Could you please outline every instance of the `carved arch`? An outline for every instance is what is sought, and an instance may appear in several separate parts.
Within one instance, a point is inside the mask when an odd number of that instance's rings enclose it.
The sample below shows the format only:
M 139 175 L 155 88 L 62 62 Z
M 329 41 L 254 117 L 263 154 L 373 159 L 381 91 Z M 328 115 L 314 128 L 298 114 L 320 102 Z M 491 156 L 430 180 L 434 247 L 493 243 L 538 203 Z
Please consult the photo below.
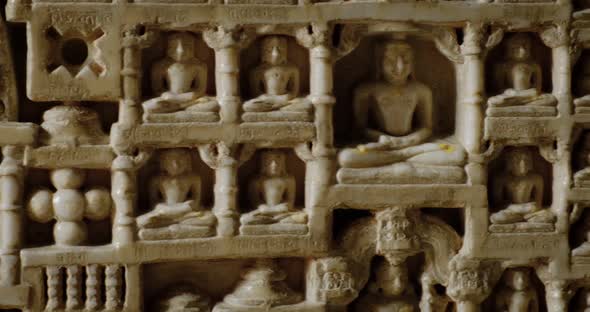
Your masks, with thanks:
M 422 252 L 425 254 L 425 270 L 429 272 L 435 282 L 447 286 L 450 274 L 448 264 L 457 254 L 462 244 L 461 237 L 448 225 L 435 217 L 420 215 L 415 225 L 415 232 L 420 240 L 420 248 L 416 250 L 398 250 L 402 257 Z M 378 251 L 378 221 L 373 217 L 367 217 L 352 224 L 343 236 L 338 245 L 352 264 L 350 268 L 351 272 L 355 278 L 355 288 L 360 291 L 367 283 L 370 277 L 371 259 L 377 255 L 396 257 L 396 252 L 388 253 L 382 253 Z

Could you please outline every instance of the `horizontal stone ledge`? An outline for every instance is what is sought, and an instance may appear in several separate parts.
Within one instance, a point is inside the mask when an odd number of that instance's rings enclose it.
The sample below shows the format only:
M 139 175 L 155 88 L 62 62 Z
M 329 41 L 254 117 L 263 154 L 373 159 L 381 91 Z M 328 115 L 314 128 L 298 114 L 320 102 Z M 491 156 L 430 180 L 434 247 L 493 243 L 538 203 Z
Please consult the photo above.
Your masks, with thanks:
M 89 10 L 103 11 L 116 10 L 116 17 L 113 22 L 118 23 L 117 19 L 125 20 L 126 24 L 167 24 L 190 25 L 214 20 L 220 23 L 259 24 L 287 23 L 295 24 L 330 21 L 368 21 L 398 21 L 440 23 L 461 23 L 465 21 L 500 21 L 516 28 L 526 28 L 534 26 L 530 23 L 542 24 L 548 22 L 565 21 L 570 19 L 571 6 L 567 4 L 559 4 L 554 2 L 522 3 L 479 3 L 463 1 L 419 2 L 371 3 L 355 3 L 351 2 L 319 3 L 307 5 L 274 5 L 256 4 L 240 5 L 222 4 L 212 5 L 205 3 L 188 3 L 144 2 L 130 4 L 112 3 L 76 3 L 76 8 L 67 2 L 38 1 L 33 4 L 30 20 L 34 20 L 39 12 L 45 12 L 50 8 L 63 8 L 69 14 L 88 14 Z

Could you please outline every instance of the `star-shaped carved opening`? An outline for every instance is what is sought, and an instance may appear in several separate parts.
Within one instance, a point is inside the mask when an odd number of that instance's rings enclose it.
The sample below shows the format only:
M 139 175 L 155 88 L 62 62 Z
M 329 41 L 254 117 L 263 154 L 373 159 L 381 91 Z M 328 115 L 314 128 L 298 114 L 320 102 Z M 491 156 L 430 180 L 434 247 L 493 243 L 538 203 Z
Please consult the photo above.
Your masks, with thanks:
M 100 76 L 105 70 L 105 66 L 99 60 L 98 56 L 100 51 L 96 44 L 98 40 L 106 34 L 99 28 L 87 33 L 81 32 L 74 30 L 65 32 L 53 27 L 49 27 L 46 31 L 46 36 L 50 44 L 49 57 L 47 64 L 47 69 L 50 74 L 65 69 L 73 78 L 83 71 L 92 73 L 96 76 Z

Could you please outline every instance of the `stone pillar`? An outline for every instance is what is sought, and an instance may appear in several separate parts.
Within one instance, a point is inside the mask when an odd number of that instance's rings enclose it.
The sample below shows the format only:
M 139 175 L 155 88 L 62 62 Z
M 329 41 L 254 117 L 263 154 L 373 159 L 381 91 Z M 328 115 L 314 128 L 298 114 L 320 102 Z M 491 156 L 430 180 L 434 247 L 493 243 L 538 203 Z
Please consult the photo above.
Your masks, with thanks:
M 484 84 L 484 64 L 482 44 L 484 34 L 483 29 L 484 25 L 480 23 L 474 23 L 468 22 L 463 29 L 464 33 L 464 41 L 460 48 L 463 62 L 459 67 L 457 82 L 461 84 L 458 90 L 463 91 L 457 95 L 458 99 L 458 106 L 456 110 L 456 134 L 459 140 L 468 152 L 478 154 L 482 152 L 483 137 L 485 89 Z
M 17 147 L 11 146 L 6 146 L 2 148 L 3 159 L 0 165 L 0 223 L 1 229 L 0 240 L 0 285 L 5 286 L 15 285 L 19 283 L 19 253 L 22 243 L 22 224 L 23 220 L 22 213 L 22 205 L 24 170 L 22 166 L 20 151 Z
M 545 282 L 545 289 L 547 308 L 547 312 L 559 312 L 568 310 L 569 301 L 574 294 L 574 293 L 568 286 L 567 282 L 563 280 L 553 280 Z
M 119 109 L 119 119 L 115 127 L 117 131 L 113 131 L 112 144 L 118 156 L 111 167 L 112 173 L 112 196 L 114 203 L 114 212 L 112 236 L 113 244 L 117 246 L 127 245 L 135 241 L 135 222 L 134 215 L 136 192 L 136 169 L 144 159 L 144 155 L 134 156 L 135 148 L 129 136 L 131 130 L 140 123 L 142 111 L 140 103 L 141 99 L 141 48 L 147 47 L 153 40 L 154 34 L 139 27 L 125 30 L 123 41 L 123 69 L 121 73 L 123 81 L 123 98 L 120 102 Z
M 240 98 L 239 77 L 239 56 L 240 50 L 248 44 L 252 38 L 244 32 L 237 29 L 231 29 L 219 26 L 215 28 L 207 30 L 203 32 L 203 38 L 207 45 L 215 50 L 215 68 L 216 90 L 217 97 L 220 107 L 220 118 L 222 123 L 238 123 L 240 119 L 240 106 L 241 102 Z
M 136 193 L 136 178 L 133 166 L 126 159 L 130 156 L 120 155 L 113 162 L 111 178 L 111 193 L 114 204 L 114 213 L 112 235 L 112 241 L 114 245 L 119 246 L 128 245 L 135 241 L 135 226 L 134 209 Z
M 238 219 L 239 214 L 237 201 L 238 185 L 237 181 L 239 165 L 251 157 L 255 150 L 254 146 L 244 145 L 227 145 L 222 142 L 212 146 L 212 144 L 199 146 L 199 153 L 203 161 L 210 167 L 215 170 L 214 201 L 213 212 L 217 218 L 217 235 L 226 237 L 236 235 L 239 222 Z
M 541 38 L 544 44 L 551 48 L 552 54 L 552 93 L 558 101 L 559 116 L 562 118 L 569 118 L 572 114 L 571 82 L 572 68 L 572 58 L 570 52 L 570 44 L 569 27 L 563 23 L 550 26 L 540 32 Z M 552 207 L 553 212 L 559 217 L 556 223 L 556 231 L 563 233 L 567 232 L 569 228 L 568 215 L 568 209 L 569 205 L 567 195 L 569 187 L 569 183 L 563 183 L 563 181 L 571 181 L 572 176 L 571 167 L 572 127 L 562 127 L 556 138 L 557 144 L 557 149 L 552 157 L 554 159 L 548 159 L 552 164 L 553 168 Z M 567 254 L 560 254 L 559 262 L 566 263 L 568 260 Z

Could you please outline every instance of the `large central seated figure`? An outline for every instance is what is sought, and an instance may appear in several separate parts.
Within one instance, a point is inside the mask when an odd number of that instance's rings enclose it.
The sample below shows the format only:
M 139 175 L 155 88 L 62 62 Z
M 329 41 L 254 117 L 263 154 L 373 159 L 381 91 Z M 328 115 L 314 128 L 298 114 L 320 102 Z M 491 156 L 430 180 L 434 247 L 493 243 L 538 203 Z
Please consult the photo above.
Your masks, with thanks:
M 402 40 L 386 43 L 382 64 L 383 81 L 362 84 L 354 92 L 353 104 L 356 126 L 366 138 L 375 142 L 360 145 L 355 148 L 347 148 L 341 151 L 338 158 L 341 168 L 337 174 L 338 182 L 348 184 L 419 184 L 440 183 L 451 184 L 465 182 L 464 166 L 466 155 L 462 147 L 451 139 L 436 140 L 430 143 L 424 143 L 432 137 L 433 119 L 432 112 L 433 102 L 431 89 L 416 80 L 413 75 L 413 52 L 411 46 Z M 374 121 L 375 128 L 368 128 L 369 120 Z

